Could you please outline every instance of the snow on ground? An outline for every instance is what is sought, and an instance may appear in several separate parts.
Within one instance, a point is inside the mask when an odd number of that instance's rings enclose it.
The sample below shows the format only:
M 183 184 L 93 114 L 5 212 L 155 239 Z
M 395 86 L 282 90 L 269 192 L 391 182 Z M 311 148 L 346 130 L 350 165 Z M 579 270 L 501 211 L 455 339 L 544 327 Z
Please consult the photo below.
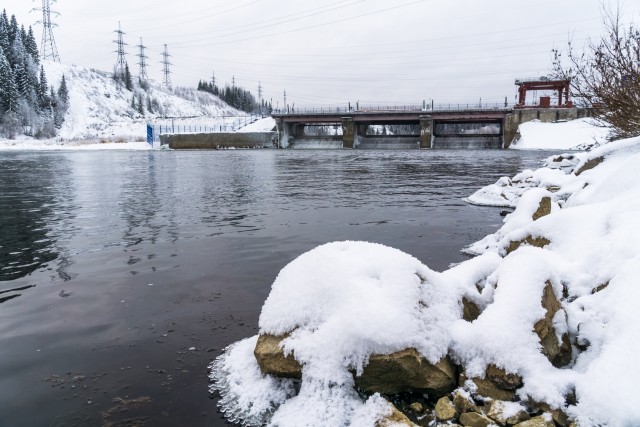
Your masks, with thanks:
M 361 242 L 341 242 L 322 245 L 291 262 L 278 274 L 260 317 L 260 333 L 288 336 L 282 343 L 285 353 L 292 353 L 303 367 L 299 390 L 288 380 L 280 380 L 261 374 L 253 354 L 256 336 L 231 346 L 212 366 L 213 387 L 223 392 L 223 408 L 237 421 L 248 425 L 307 426 L 374 426 L 390 410 L 378 394 L 367 399 L 354 392 L 352 372 L 360 372 L 371 354 L 387 354 L 412 346 L 433 363 L 447 354 L 471 376 L 482 376 L 490 363 L 521 376 L 525 385 L 517 393 L 521 402 L 542 401 L 564 410 L 582 426 L 640 426 L 640 411 L 636 387 L 640 382 L 640 370 L 634 368 L 640 349 L 640 311 L 636 308 L 640 295 L 640 226 L 640 138 L 610 143 L 590 152 L 551 157 L 543 168 L 503 179 L 469 199 L 480 204 L 496 204 L 494 198 L 508 199 L 517 210 L 506 217 L 501 229 L 465 250 L 478 256 L 441 273 L 433 271 L 414 257 L 381 245 Z M 552 322 L 557 334 L 568 333 L 574 350 L 570 364 L 557 369 L 542 352 L 533 326 L 547 313 L 540 300 L 549 287 L 561 305 Z M 461 298 L 473 300 L 483 312 L 473 323 L 462 319 Z M 517 250 L 506 251 L 510 244 L 530 237 L 544 237 L 550 243 L 538 248 L 525 243 Z M 550 198 L 549 214 L 533 220 L 544 198 Z M 574 391 L 577 403 L 567 406 L 566 396 Z
M 171 90 L 150 81 L 148 91 L 142 89 L 134 77 L 134 91 L 130 92 L 113 80 L 111 73 L 75 66 L 61 64 L 50 61 L 42 61 L 50 84 L 57 88 L 64 74 L 69 91 L 70 107 L 58 137 L 66 139 L 120 138 L 127 140 L 146 139 L 146 123 L 160 121 L 165 122 L 173 118 L 182 118 L 187 121 L 217 125 L 228 123 L 232 117 L 243 117 L 248 114 L 234 109 L 213 95 L 193 89 L 177 88 Z M 134 94 L 137 100 L 142 99 L 145 113 L 140 115 L 131 105 Z M 148 101 L 152 101 L 154 112 L 149 112 L 147 106 Z
M 239 129 L 238 132 L 244 133 L 261 132 L 270 132 L 274 130 L 276 126 L 275 120 L 271 117 L 268 117 L 258 120 L 253 123 Z
M 515 149 L 566 150 L 583 150 L 591 146 L 597 146 L 606 143 L 607 138 L 608 128 L 596 125 L 593 119 L 587 118 L 584 118 L 565 122 L 549 123 L 544 123 L 537 120 L 530 122 L 522 123 L 519 127 L 520 139 L 508 148 Z

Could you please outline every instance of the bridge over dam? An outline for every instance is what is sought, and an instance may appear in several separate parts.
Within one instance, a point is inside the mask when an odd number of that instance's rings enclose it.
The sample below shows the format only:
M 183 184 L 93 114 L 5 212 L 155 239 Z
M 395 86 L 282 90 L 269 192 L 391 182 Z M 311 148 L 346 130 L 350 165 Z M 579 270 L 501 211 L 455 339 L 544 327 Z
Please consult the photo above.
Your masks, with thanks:
M 587 115 L 587 111 L 571 108 L 514 109 L 494 107 L 484 108 L 394 109 L 381 109 L 333 110 L 315 109 L 274 114 L 278 136 L 278 145 L 282 148 L 335 148 L 358 149 L 420 149 L 443 148 L 492 149 L 508 148 L 517 136 L 519 124 L 536 119 L 546 122 L 562 120 L 570 120 Z

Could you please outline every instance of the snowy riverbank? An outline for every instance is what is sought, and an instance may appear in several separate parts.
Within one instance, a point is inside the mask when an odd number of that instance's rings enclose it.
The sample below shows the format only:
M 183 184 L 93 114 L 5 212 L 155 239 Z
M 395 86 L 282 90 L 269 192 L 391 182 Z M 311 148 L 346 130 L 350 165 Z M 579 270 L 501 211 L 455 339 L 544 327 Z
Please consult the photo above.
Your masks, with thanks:
M 610 130 L 606 127 L 600 126 L 591 118 L 583 118 L 571 121 L 552 123 L 544 123 L 537 120 L 521 124 L 519 127 L 520 138 L 509 147 L 510 149 L 525 150 L 584 150 L 588 148 L 605 144 L 607 141 L 607 134 Z
M 524 171 L 513 178 L 505 178 L 469 197 L 470 203 L 516 207 L 499 231 L 464 249 L 477 257 L 438 273 L 411 256 L 380 245 L 358 242 L 325 244 L 297 258 L 280 272 L 260 316 L 261 339 L 254 337 L 230 346 L 212 366 L 213 387 L 222 393 L 221 405 L 231 419 L 248 425 L 309 426 L 355 426 L 412 425 L 408 418 L 398 413 L 380 393 L 393 394 L 389 381 L 405 390 L 413 389 L 415 403 L 396 401 L 405 414 L 422 425 L 450 420 L 464 425 L 568 425 L 573 420 L 580 426 L 628 426 L 640 424 L 640 410 L 634 390 L 640 374 L 634 367 L 640 347 L 640 312 L 634 307 L 640 296 L 637 278 L 640 274 L 640 231 L 636 225 L 640 214 L 640 138 L 611 143 L 588 152 L 552 157 L 538 171 Z M 399 367 L 417 349 L 420 367 L 441 379 L 434 385 L 432 377 L 403 379 Z M 372 364 L 394 367 L 394 378 L 370 379 Z M 279 371 L 288 379 L 265 373 Z

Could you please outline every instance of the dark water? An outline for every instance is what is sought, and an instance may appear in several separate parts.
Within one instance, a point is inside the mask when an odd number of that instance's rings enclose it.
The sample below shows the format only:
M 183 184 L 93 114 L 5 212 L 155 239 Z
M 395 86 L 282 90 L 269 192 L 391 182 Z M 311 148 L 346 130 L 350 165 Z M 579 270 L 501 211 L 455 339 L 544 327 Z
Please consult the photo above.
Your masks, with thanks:
M 0 153 L 0 426 L 126 425 L 213 426 L 225 424 L 207 393 L 207 365 L 228 344 L 256 333 L 260 308 L 278 271 L 298 255 L 322 243 L 338 240 L 366 240 L 386 244 L 410 253 L 438 271 L 465 258 L 458 249 L 495 230 L 501 222 L 498 209 L 469 206 L 460 199 L 496 179 L 536 165 L 548 153 L 500 151 L 417 151 L 395 152 L 265 150 L 214 152 L 124 152 Z

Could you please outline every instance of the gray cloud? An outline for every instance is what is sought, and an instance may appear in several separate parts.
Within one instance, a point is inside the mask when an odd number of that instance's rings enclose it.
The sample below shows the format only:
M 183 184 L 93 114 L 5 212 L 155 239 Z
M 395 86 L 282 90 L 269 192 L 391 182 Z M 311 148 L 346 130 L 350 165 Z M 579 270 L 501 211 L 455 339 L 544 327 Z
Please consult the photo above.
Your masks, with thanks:
M 128 59 L 132 71 L 137 72 L 136 46 L 142 37 L 147 49 L 149 77 L 161 80 L 161 49 L 166 42 L 172 55 L 174 84 L 194 86 L 199 79 L 209 78 L 214 70 L 219 83 L 230 83 L 233 75 L 238 85 L 256 91 L 260 80 L 267 98 L 282 104 L 282 93 L 286 88 L 289 102 L 298 105 L 333 105 L 359 101 L 363 104 L 416 104 L 434 99 L 436 103 L 496 102 L 513 101 L 515 77 L 543 75 L 549 71 L 552 47 L 565 47 L 570 36 L 580 45 L 588 36 L 597 37 L 601 32 L 601 2 L 597 0 L 541 0 L 534 2 L 494 0 L 323 0 L 316 1 L 268 0 L 205 1 L 201 0 L 113 0 L 106 2 L 91 0 L 61 0 L 53 6 L 62 14 L 56 20 L 55 36 L 63 62 L 107 70 L 112 68 L 116 59 L 113 32 L 121 21 L 126 36 Z M 2 7 L 17 15 L 21 23 L 34 24 L 41 17 L 28 11 L 41 1 L 4 0 Z M 622 5 L 626 18 L 637 18 L 640 0 L 628 0 Z

